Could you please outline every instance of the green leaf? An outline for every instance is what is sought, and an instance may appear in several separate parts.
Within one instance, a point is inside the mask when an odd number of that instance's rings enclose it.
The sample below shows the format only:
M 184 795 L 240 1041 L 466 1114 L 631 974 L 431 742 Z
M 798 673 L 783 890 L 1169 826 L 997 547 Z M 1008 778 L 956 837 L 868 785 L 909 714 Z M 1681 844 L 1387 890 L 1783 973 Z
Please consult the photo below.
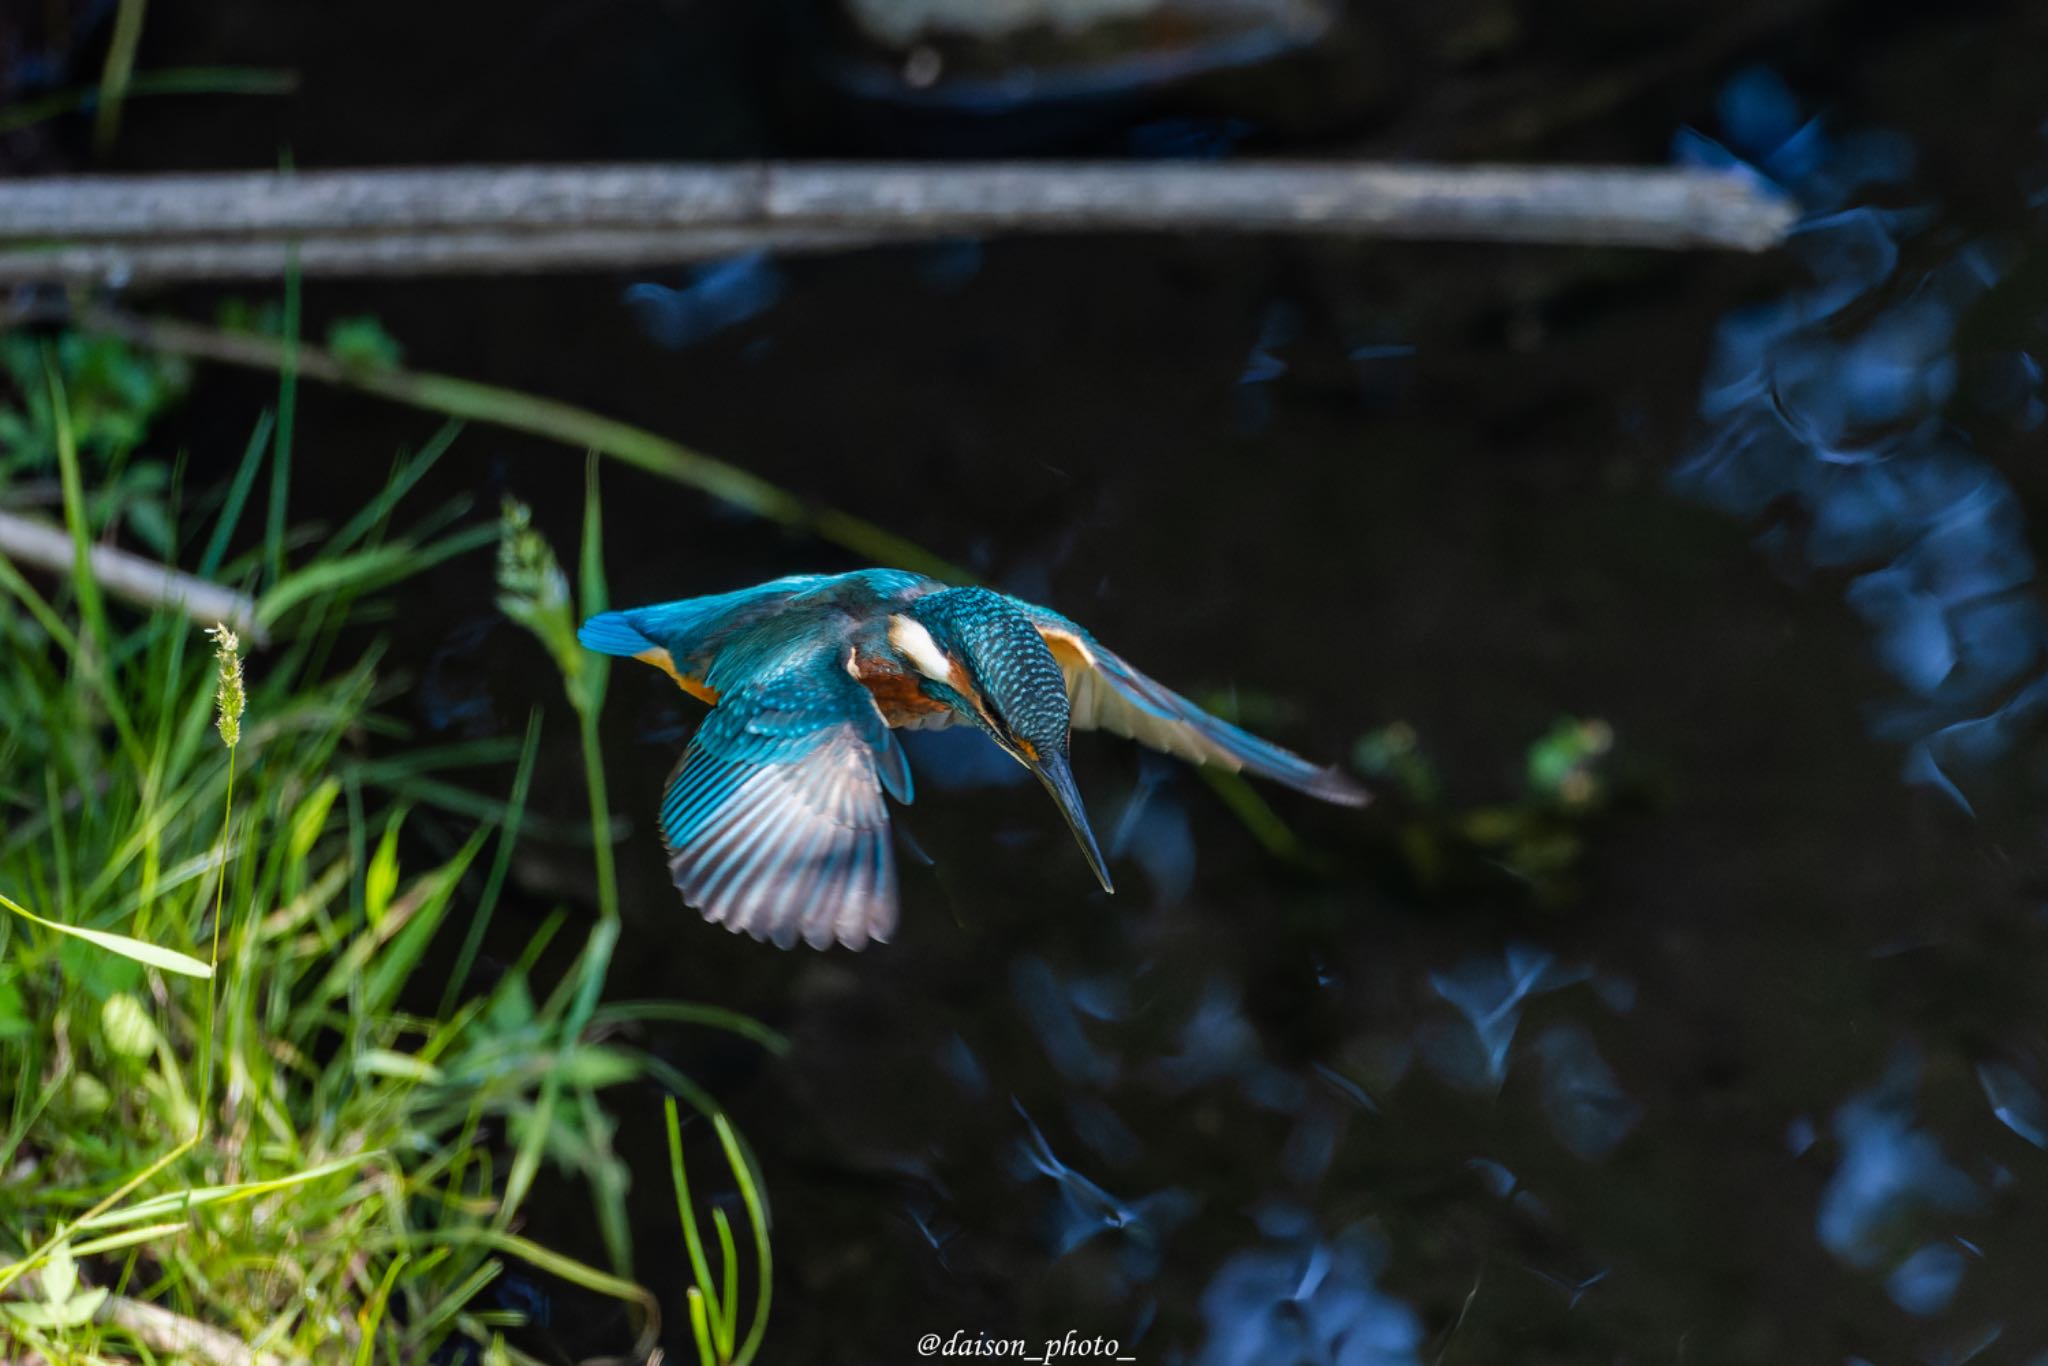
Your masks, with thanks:
M 438 1083 L 444 1078 L 440 1069 L 414 1055 L 386 1049 L 370 1049 L 357 1056 L 354 1068 L 359 1075 L 378 1076 L 427 1084 Z
M 480 827 L 449 862 L 424 876 L 412 894 L 418 901 L 407 922 L 381 947 L 364 976 L 364 1007 L 377 1012 L 390 1007 L 417 965 L 438 928 L 467 869 L 490 833 L 488 827 Z
M 65 1329 L 78 1328 L 90 1323 L 101 1305 L 110 1296 L 107 1287 L 97 1287 L 80 1292 L 61 1303 L 0 1303 L 0 1315 L 25 1328 L 50 1329 Z
M 112 1105 L 112 1096 L 105 1084 L 89 1073 L 75 1072 L 67 1079 L 62 1099 L 64 1107 L 70 1113 L 82 1119 L 92 1119 L 105 1113 Z
M 326 338 L 327 348 L 344 368 L 360 372 L 386 371 L 398 368 L 404 359 L 402 347 L 375 317 L 364 315 L 338 319 L 329 327 Z
M 146 971 L 142 964 L 128 957 L 104 952 L 86 940 L 67 935 L 62 937 L 57 957 L 58 969 L 66 981 L 76 984 L 84 995 L 94 1000 L 104 1000 L 118 992 L 142 990 L 146 981 Z
M 101 1029 L 108 1045 L 117 1055 L 132 1058 L 145 1058 L 154 1053 L 161 1037 L 148 1012 L 133 995 L 123 992 L 108 998 L 101 1007 Z
M 186 1221 L 174 1221 L 144 1226 L 80 1243 L 73 1250 L 74 1255 L 82 1257 L 96 1256 L 184 1233 L 190 1226 Z
M 497 1034 L 512 1034 L 524 1030 L 534 1019 L 534 1004 L 530 990 L 523 974 L 508 973 L 494 990 L 484 1017 L 490 1032 Z
M 39 1280 L 44 1301 L 52 1305 L 60 1305 L 71 1299 L 77 1287 L 77 1270 L 74 1255 L 67 1243 L 60 1243 L 49 1252 L 39 1272 Z
M 402 807 L 388 818 L 382 836 L 365 872 L 365 909 L 371 927 L 381 927 L 399 882 L 400 872 L 397 853 L 397 841 L 406 813 Z
M 324 829 L 333 804 L 341 789 L 339 780 L 330 776 L 300 803 L 292 818 L 287 841 L 287 850 L 290 863 L 303 863 Z
M 598 1045 L 585 1044 L 570 1048 L 559 1055 L 557 1064 L 563 1084 L 593 1091 L 639 1078 L 643 1070 L 637 1060 L 631 1055 Z
M 123 935 L 68 926 L 45 921 L 49 927 L 139 963 L 171 972 L 204 980 L 214 976 L 214 969 L 208 964 L 188 955 Z
M 66 925 L 34 914 L 4 895 L 0 895 L 0 906 L 32 922 L 137 962 L 167 971 L 203 979 L 212 978 L 213 967 L 184 954 L 121 935 Z
M 266 627 L 274 626 L 294 607 L 307 601 L 344 592 L 363 591 L 400 576 L 408 570 L 417 550 L 408 544 L 398 542 L 316 563 L 290 573 L 259 600 L 256 613 L 258 622 Z
M 166 1215 L 177 1215 L 201 1206 L 234 1202 L 284 1190 L 346 1172 L 382 1157 L 382 1150 L 371 1150 L 332 1161 L 277 1179 L 189 1189 L 166 1194 L 77 1221 L 74 1227 L 77 1231 L 124 1227 L 129 1225 L 162 1220 Z
M 34 1026 L 28 1018 L 24 998 L 20 990 L 11 980 L 0 979 L 0 1040 L 23 1038 L 34 1032 Z

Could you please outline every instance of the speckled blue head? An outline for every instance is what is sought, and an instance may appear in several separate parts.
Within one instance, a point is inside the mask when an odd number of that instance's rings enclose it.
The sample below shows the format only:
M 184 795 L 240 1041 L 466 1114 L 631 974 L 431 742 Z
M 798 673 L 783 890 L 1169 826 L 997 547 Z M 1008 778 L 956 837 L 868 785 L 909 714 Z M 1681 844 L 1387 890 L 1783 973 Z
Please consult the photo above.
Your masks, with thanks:
M 981 703 L 975 719 L 1002 744 L 1026 759 L 1066 751 L 1070 728 L 1069 701 L 1062 672 L 1035 624 L 1002 594 L 984 588 L 961 588 L 932 593 L 916 601 L 911 611 L 943 650 L 963 664 Z
M 1036 624 L 1005 595 L 981 587 L 939 591 L 917 599 L 909 611 L 946 655 L 960 664 L 978 697 L 966 696 L 944 683 L 926 682 L 926 691 L 952 703 L 1040 778 L 1062 811 L 1105 891 L 1114 890 L 1072 777 L 1068 759 L 1071 713 L 1064 675 Z

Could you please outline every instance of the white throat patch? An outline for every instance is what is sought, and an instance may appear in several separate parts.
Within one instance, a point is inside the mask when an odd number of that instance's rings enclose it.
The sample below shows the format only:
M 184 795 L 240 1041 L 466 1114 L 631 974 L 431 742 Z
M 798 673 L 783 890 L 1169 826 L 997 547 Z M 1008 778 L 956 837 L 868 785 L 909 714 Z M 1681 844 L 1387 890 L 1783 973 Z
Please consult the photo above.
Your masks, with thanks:
M 921 623 L 909 616 L 897 614 L 889 618 L 888 641 L 924 676 L 934 681 L 950 684 L 953 677 L 952 665 L 929 632 Z

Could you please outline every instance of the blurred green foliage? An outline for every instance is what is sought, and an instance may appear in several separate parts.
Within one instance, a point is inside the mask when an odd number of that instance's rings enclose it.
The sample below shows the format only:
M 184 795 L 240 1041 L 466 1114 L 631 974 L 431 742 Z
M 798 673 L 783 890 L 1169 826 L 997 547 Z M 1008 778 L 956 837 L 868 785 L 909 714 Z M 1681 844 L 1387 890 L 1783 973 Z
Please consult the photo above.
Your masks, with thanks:
M 1353 751 L 1356 766 L 1402 799 L 1394 840 L 1409 874 L 1425 893 L 1447 893 L 1485 885 L 1504 876 L 1527 888 L 1541 905 L 1570 902 L 1580 890 L 1577 876 L 1592 825 L 1609 809 L 1615 790 L 1608 768 L 1615 742 L 1612 726 L 1600 719 L 1562 718 L 1526 748 L 1521 791 L 1508 801 L 1465 805 L 1452 799 L 1418 732 L 1400 721 L 1362 737 Z
M 161 414 L 181 400 L 190 385 L 190 366 L 180 358 L 139 351 L 114 338 L 65 333 L 47 343 L 23 333 L 0 333 L 0 489 L 17 501 L 47 501 L 55 496 L 50 484 L 58 459 L 58 429 L 44 368 L 45 349 L 54 356 L 67 404 L 72 438 L 84 473 L 92 482 L 85 512 L 96 533 L 121 525 L 152 553 L 167 557 L 172 550 L 170 469 L 163 459 L 133 459 Z
M 180 358 L 139 351 L 114 338 L 66 332 L 48 347 L 56 357 L 75 441 L 89 468 L 99 469 L 135 451 L 163 411 L 184 396 L 191 379 L 190 366 Z M 0 333 L 0 375 L 6 382 L 0 393 L 0 474 L 10 478 L 54 469 L 57 457 L 56 422 L 43 362 L 44 343 L 25 333 Z

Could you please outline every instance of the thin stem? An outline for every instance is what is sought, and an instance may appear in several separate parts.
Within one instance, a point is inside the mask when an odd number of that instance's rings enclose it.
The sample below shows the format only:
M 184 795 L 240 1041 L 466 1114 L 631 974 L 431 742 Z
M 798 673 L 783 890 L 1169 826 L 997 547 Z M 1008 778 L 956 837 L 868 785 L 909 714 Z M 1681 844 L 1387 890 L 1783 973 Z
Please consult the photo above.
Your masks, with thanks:
M 134 76 L 127 85 L 126 97 L 194 94 L 217 95 L 282 95 L 292 93 L 298 85 L 296 73 L 287 70 L 223 67 L 166 68 Z M 7 134 L 81 109 L 101 98 L 98 86 L 69 89 L 34 100 L 15 103 L 0 111 L 0 134 Z
M 288 248 L 288 263 L 284 284 L 284 331 L 278 366 L 279 396 L 272 477 L 266 532 L 267 554 L 272 587 L 284 579 L 284 539 L 290 478 L 299 360 L 301 316 L 301 277 L 296 265 L 296 246 Z
M 304 379 L 356 390 L 409 406 L 525 432 L 601 454 L 703 492 L 782 525 L 809 531 L 874 563 L 912 570 L 957 583 L 975 583 L 974 576 L 918 545 L 851 514 L 813 504 L 744 469 L 638 427 L 565 402 L 437 373 L 347 366 L 322 347 L 301 343 L 291 352 L 276 338 L 233 333 L 170 319 L 146 319 L 94 307 L 79 312 L 73 321 L 84 331 L 123 337 L 137 346 L 280 374 L 288 364 Z
M 713 1116 L 713 1124 L 734 1174 L 754 1233 L 758 1268 L 758 1285 L 753 1319 L 746 1337 L 734 1359 L 735 1366 L 745 1366 L 753 1360 L 764 1337 L 772 1304 L 773 1270 L 767 1212 L 752 1176 L 750 1165 L 729 1122 L 721 1114 Z
M 102 158 L 108 154 L 118 133 L 123 108 L 130 86 L 147 8 L 147 0 L 121 0 L 103 69 L 99 90 L 99 104 L 95 127 L 95 149 Z
M 596 713 L 578 708 L 597 877 L 600 916 L 607 922 L 616 922 L 619 916 L 618 894 L 611 838 L 606 779 L 601 752 Z
M 541 713 L 537 707 L 530 715 L 518 765 L 500 827 L 496 853 L 481 897 L 443 993 L 439 1013 L 444 1018 L 451 1014 L 470 973 L 499 900 L 526 811 L 527 798 L 541 730 Z
M 217 1041 L 216 1019 L 221 938 L 225 885 L 228 869 L 234 786 L 236 773 L 237 746 L 229 746 L 226 788 L 214 911 L 210 963 L 215 971 L 208 981 L 206 1040 L 199 1090 L 201 1102 L 199 1109 L 201 1132 L 206 1129 L 211 1107 L 211 1087 Z
M 692 1272 L 704 1304 L 704 1313 L 715 1332 L 719 1303 L 712 1297 L 715 1287 L 691 1200 L 681 1144 L 678 1106 L 673 1096 L 664 1097 L 665 1118 L 673 1187 Z M 698 1306 L 692 1304 L 693 1316 Z

